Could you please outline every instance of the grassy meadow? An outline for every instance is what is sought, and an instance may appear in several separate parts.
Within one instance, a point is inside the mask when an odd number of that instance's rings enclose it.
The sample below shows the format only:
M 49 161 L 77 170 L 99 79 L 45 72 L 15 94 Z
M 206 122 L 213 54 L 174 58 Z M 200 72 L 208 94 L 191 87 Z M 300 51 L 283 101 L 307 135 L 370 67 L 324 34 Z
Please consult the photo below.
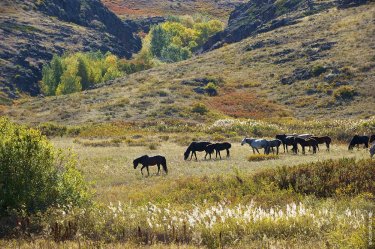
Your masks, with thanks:
M 78 162 L 78 168 L 93 187 L 95 205 L 82 208 L 70 206 L 49 209 L 44 215 L 31 217 L 29 223 L 42 224 L 43 231 L 32 235 L 33 228 L 24 231 L 20 228 L 18 240 L 9 239 L 0 241 L 0 246 L 7 248 L 191 248 L 370 248 L 373 241 L 372 233 L 374 226 L 374 161 L 370 161 L 367 149 L 348 151 L 345 143 L 334 140 L 330 152 L 326 151 L 325 145 L 321 145 L 318 154 L 314 155 L 307 150 L 305 155 L 280 152 L 278 157 L 255 156 L 248 145 L 240 146 L 241 137 L 229 139 L 232 144 L 230 159 L 222 152 L 223 159 L 204 160 L 204 152 L 198 153 L 198 160 L 184 161 L 183 154 L 190 140 L 178 133 L 162 133 L 132 132 L 120 137 L 113 136 L 89 137 L 83 130 L 79 136 L 49 137 L 56 149 L 70 150 L 74 153 Z M 150 167 L 150 176 L 142 176 L 139 168 L 134 169 L 132 163 L 135 158 L 145 154 L 152 155 L 162 154 L 167 158 L 169 173 L 157 175 L 156 167 Z M 203 134 L 194 134 L 199 138 Z
M 198 160 L 184 161 L 183 154 L 187 147 L 169 141 L 163 142 L 154 149 L 150 149 L 147 143 L 142 146 L 130 146 L 124 142 L 117 145 L 107 145 L 103 139 L 90 139 L 55 138 L 51 141 L 58 148 L 66 149 L 70 148 L 77 154 L 79 161 L 79 167 L 89 181 L 93 181 L 98 199 L 105 203 L 122 201 L 126 202 L 130 201 L 144 204 L 149 202 L 151 198 L 157 194 L 157 198 L 162 198 L 162 195 L 168 195 L 168 187 L 173 188 L 173 184 L 178 180 L 197 178 L 235 176 L 237 172 L 248 175 L 285 165 L 289 166 L 331 159 L 350 158 L 360 159 L 370 157 L 367 150 L 354 150 L 349 152 L 345 144 L 333 144 L 331 151 L 327 152 L 324 145 L 320 146 L 321 150 L 316 156 L 307 151 L 306 155 L 295 155 L 291 153 L 285 154 L 283 152 L 279 154 L 279 159 L 256 162 L 248 162 L 248 156 L 254 153 L 248 145 L 241 146 L 240 141 L 232 143 L 231 158 L 226 158 L 226 151 L 221 152 L 223 160 L 216 159 L 214 155 L 212 160 L 204 160 L 205 152 L 197 152 Z M 134 159 L 145 154 L 150 155 L 164 155 L 167 159 L 169 174 L 157 176 L 157 167 L 150 167 L 150 177 L 146 177 L 148 172 L 144 169 L 145 178 L 141 176 L 140 168 L 134 169 L 132 163 Z

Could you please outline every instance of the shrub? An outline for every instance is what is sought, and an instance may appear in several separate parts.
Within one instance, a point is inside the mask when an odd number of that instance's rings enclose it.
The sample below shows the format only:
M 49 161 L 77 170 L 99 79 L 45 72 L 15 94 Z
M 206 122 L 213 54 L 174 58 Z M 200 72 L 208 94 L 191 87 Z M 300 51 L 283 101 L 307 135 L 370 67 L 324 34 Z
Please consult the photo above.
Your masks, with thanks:
M 56 205 L 82 205 L 89 201 L 90 197 L 88 187 L 79 171 L 75 167 L 76 161 L 69 156 L 65 156 L 60 152 L 55 150 L 51 144 L 39 131 L 14 124 L 5 118 L 1 118 L 0 121 L 0 194 L 0 216 L 7 215 L 11 210 L 20 211 L 25 211 L 29 213 L 46 210 L 48 207 Z
M 320 75 L 325 72 L 326 72 L 327 69 L 324 66 L 320 65 L 316 65 L 312 67 L 311 72 L 315 77 Z
M 201 103 L 198 103 L 194 104 L 194 105 L 192 109 L 192 112 L 197 113 L 201 115 L 203 115 L 207 113 L 208 112 L 208 108 L 203 104 Z
M 341 86 L 335 90 L 334 90 L 333 94 L 336 99 L 341 99 L 348 100 L 353 98 L 356 94 L 356 92 L 353 86 L 349 86 L 345 85 L 346 86 Z
M 272 160 L 279 159 L 279 156 L 278 155 L 268 154 L 269 155 L 265 154 L 253 154 L 247 157 L 248 161 L 257 161 Z
M 212 82 L 210 82 L 205 86 L 205 90 L 209 96 L 216 96 L 218 94 L 217 89 L 217 85 Z

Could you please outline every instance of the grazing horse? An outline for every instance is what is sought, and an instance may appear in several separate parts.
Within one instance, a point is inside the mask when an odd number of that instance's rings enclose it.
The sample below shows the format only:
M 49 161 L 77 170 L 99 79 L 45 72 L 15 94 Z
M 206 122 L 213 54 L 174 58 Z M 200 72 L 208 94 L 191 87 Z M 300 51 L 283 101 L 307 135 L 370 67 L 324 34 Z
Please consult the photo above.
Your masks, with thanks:
M 205 149 L 206 153 L 205 158 L 206 159 L 207 154 L 209 154 L 211 160 L 211 155 L 214 151 L 215 149 L 216 153 L 216 159 L 218 154 L 221 160 L 221 156 L 220 151 L 225 150 L 227 151 L 227 157 L 231 156 L 230 155 L 230 153 L 229 149 L 231 148 L 231 144 L 227 142 L 223 142 L 225 143 L 216 143 L 207 145 Z
M 371 146 L 370 151 L 370 152 L 371 160 L 372 158 L 375 153 L 375 143 Z
M 355 135 L 350 142 L 349 147 L 348 145 L 348 150 L 353 150 L 353 148 L 357 145 L 358 150 L 359 150 L 359 146 L 360 144 L 364 144 L 364 148 L 368 148 L 369 142 L 369 137 L 367 136 L 363 136 Z
M 148 177 L 150 175 L 149 170 L 149 166 L 153 166 L 157 165 L 158 169 L 158 175 L 160 172 L 160 165 L 162 165 L 163 169 L 167 175 L 168 173 L 167 165 L 166 160 L 166 158 L 162 156 L 158 155 L 159 156 L 150 157 L 146 155 L 145 155 L 138 158 L 133 161 L 134 169 L 136 169 L 138 165 L 138 164 L 142 164 L 141 172 L 143 176 L 143 169 L 146 168 L 148 173 Z
M 332 139 L 328 136 L 319 136 L 321 137 L 316 136 L 312 136 L 311 138 L 316 140 L 318 143 L 319 144 L 324 144 L 325 142 L 327 149 L 328 152 L 330 150 L 330 146 Z M 319 151 L 319 146 L 318 149 Z
M 285 151 L 288 152 L 288 146 L 293 146 L 293 148 L 294 148 L 295 140 L 294 142 L 295 136 L 291 135 L 288 135 L 284 134 L 282 135 L 276 135 L 276 139 L 277 139 L 281 140 L 283 144 L 284 152 L 285 154 Z M 297 151 L 295 152 L 296 154 L 297 152 Z M 292 150 L 294 151 L 294 149 Z
M 274 154 L 274 149 L 272 148 L 276 147 L 276 153 L 278 156 L 279 152 L 279 148 L 282 143 L 282 141 L 278 139 L 273 139 L 275 140 L 268 140 L 270 148 L 271 148 Z
M 375 135 L 371 135 L 370 138 L 369 142 L 370 144 L 375 141 Z
M 250 148 L 251 146 L 253 150 L 254 155 L 255 154 L 255 150 L 260 154 L 258 149 L 264 148 L 264 154 L 269 154 L 269 143 L 267 140 L 263 139 L 245 138 L 244 138 L 241 143 L 241 145 L 244 145 L 245 143 L 249 144 Z
M 208 142 L 192 142 L 188 147 L 184 154 L 184 160 L 187 160 L 191 152 L 191 156 L 190 161 L 192 158 L 194 154 L 197 161 L 197 158 L 196 151 L 203 152 L 201 151 L 205 151 L 206 146 L 212 143 Z M 206 155 L 207 157 L 207 152 Z
M 298 137 L 296 137 L 295 140 L 295 147 L 294 149 L 296 153 L 297 151 L 297 144 L 300 144 L 302 148 L 302 153 L 305 154 L 305 147 L 308 146 L 312 146 L 313 148 L 313 154 L 315 154 L 318 146 L 318 142 L 314 139 L 311 138 L 305 139 Z

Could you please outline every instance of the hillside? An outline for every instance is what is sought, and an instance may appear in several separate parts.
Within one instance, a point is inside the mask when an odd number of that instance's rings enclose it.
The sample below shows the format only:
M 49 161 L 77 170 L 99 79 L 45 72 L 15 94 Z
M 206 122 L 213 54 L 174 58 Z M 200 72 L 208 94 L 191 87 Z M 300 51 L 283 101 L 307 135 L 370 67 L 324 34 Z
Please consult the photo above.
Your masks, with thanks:
M 87 123 L 91 122 L 156 120 L 165 119 L 199 122 L 227 116 L 249 118 L 277 118 L 286 116 L 308 119 L 346 118 L 360 117 L 364 118 L 375 115 L 375 91 L 373 87 L 375 76 L 375 50 L 373 14 L 375 10 L 375 3 L 348 8 L 330 8 L 325 11 L 296 19 L 295 23 L 266 32 L 179 63 L 165 65 L 109 82 L 97 89 L 81 93 L 57 97 L 22 99 L 11 108 L 2 111 L 16 120 L 29 123 L 52 121 L 67 124 Z M 211 97 L 204 93 L 205 87 L 210 81 L 217 85 L 218 96 Z M 204 107 L 210 110 L 207 114 Z
M 66 51 L 84 51 L 101 50 L 105 52 L 109 51 L 122 57 L 131 57 L 132 53 L 139 51 L 141 44 L 140 39 L 133 35 L 132 28 L 123 23 L 118 17 L 107 9 L 100 1 L 74 0 L 60 1 L 56 0 L 42 1 L 11 1 L 7 0 L 0 3 L 0 35 L 2 39 L 0 46 L 0 58 L 1 62 L 0 79 L 0 85 L 1 99 L 13 98 L 23 92 L 35 95 L 39 93 L 38 82 L 41 78 L 41 70 L 44 63 L 51 60 L 53 54 L 62 54 Z
M 366 3 L 368 0 L 341 0 L 337 1 L 327 0 L 322 1 L 304 0 L 300 1 L 292 0 L 273 0 L 269 1 L 259 0 L 254 0 L 238 5 L 230 15 L 227 28 L 223 31 L 218 33 L 214 36 L 203 46 L 202 50 L 205 51 L 211 50 L 222 46 L 225 44 L 237 42 L 248 37 L 261 33 L 266 32 L 285 26 L 295 24 L 300 18 L 314 14 L 315 14 L 335 6 L 339 8 L 348 8 Z
M 205 0 L 201 1 L 189 0 L 142 0 L 138 1 L 130 0 L 101 0 L 105 5 L 119 16 L 125 19 L 135 19 L 155 16 L 182 15 L 187 15 L 185 14 L 193 15 L 197 14 L 206 15 L 224 20 L 226 21 L 230 13 L 238 4 L 246 2 L 246 0 L 236 0 L 232 1 L 226 0 Z

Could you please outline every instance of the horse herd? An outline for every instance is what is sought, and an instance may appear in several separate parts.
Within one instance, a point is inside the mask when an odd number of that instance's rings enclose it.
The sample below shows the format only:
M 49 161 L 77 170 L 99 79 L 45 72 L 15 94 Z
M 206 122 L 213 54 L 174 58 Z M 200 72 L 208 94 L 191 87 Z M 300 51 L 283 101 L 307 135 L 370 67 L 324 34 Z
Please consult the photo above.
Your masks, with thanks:
M 275 139 L 268 140 L 266 139 L 244 138 L 241 143 L 241 145 L 247 144 L 252 148 L 254 155 L 256 152 L 260 154 L 259 149 L 264 149 L 264 154 L 274 153 L 279 154 L 279 149 L 282 144 L 285 153 L 289 152 L 288 146 L 292 146 L 292 152 L 298 154 L 299 149 L 298 145 L 300 145 L 302 150 L 302 154 L 306 153 L 305 147 L 312 148 L 312 153 L 315 154 L 319 148 L 319 144 L 326 144 L 326 150 L 329 151 L 332 140 L 329 136 L 314 136 L 310 134 L 282 134 L 276 135 Z M 214 151 L 216 156 L 221 158 L 221 151 L 226 151 L 226 156 L 229 157 L 230 153 L 231 144 L 227 142 L 217 143 L 213 143 L 205 141 L 193 142 L 189 145 L 184 154 L 184 160 L 188 160 L 190 155 L 190 161 L 194 156 L 197 161 L 197 156 L 196 152 L 206 152 L 204 158 L 207 159 L 208 154 L 211 160 Z M 135 170 L 140 163 L 142 165 L 141 170 L 143 176 L 143 169 L 146 168 L 149 176 L 149 166 L 158 166 L 158 175 L 160 172 L 160 166 L 162 166 L 165 173 L 168 173 L 166 158 L 160 155 L 151 157 L 144 155 L 134 160 L 133 165 Z M 364 148 L 368 148 L 371 143 L 375 141 L 375 135 L 367 136 L 363 136 L 355 135 L 351 140 L 348 147 L 348 150 L 352 150 L 356 145 L 359 150 L 359 146 L 363 144 Z M 371 159 L 375 153 L 375 143 L 371 145 L 370 152 Z

